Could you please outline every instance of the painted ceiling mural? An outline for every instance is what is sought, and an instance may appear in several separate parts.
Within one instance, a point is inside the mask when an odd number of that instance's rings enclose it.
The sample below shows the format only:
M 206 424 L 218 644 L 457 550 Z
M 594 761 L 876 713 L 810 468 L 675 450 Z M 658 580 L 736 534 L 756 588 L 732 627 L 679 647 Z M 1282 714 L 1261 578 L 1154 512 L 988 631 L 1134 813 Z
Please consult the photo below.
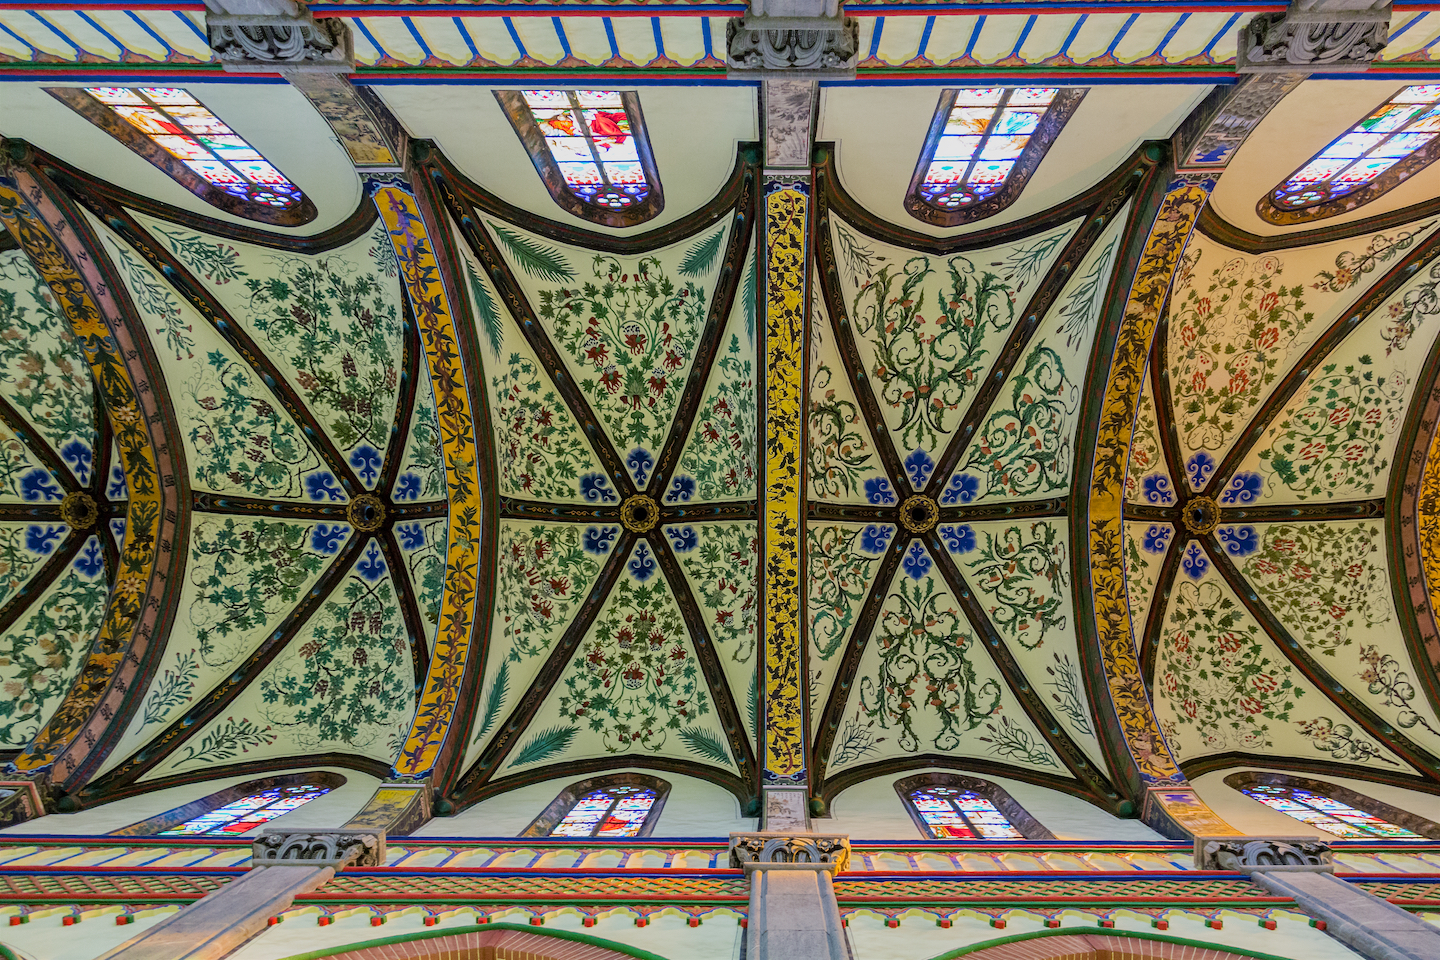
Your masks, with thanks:
M 486 463 L 451 463 L 407 273 L 370 201 L 326 234 L 299 241 L 181 213 L 64 169 L 56 176 L 154 360 L 154 381 L 173 430 L 184 555 L 166 624 L 125 722 L 89 776 L 86 801 L 234 773 L 333 763 L 389 777 L 400 761 L 459 597 L 447 584 L 456 548 L 480 557 L 470 645 L 443 791 L 455 807 L 551 778 L 635 766 L 704 776 L 746 801 L 755 794 L 760 717 L 760 275 L 756 251 L 757 159 L 745 146 L 724 189 L 700 209 L 658 230 L 622 237 L 568 227 L 509 206 L 467 180 L 436 151 L 420 162 L 429 194 L 416 187 L 461 332 L 456 350 Z M 1130 771 L 1116 768 L 1116 728 L 1085 585 L 1082 469 L 1100 410 L 1095 370 L 1108 356 L 1162 182 L 1156 153 L 1144 151 L 1083 194 L 1026 220 L 939 240 L 875 218 L 843 190 L 828 154 L 816 169 L 806 459 L 806 690 L 812 787 L 825 798 L 869 777 L 940 767 L 1029 780 L 1120 810 Z M 1246 762 L 1417 786 L 1440 778 L 1440 682 L 1420 651 L 1425 628 L 1405 591 L 1425 590 L 1401 554 L 1401 471 L 1420 442 L 1416 403 L 1432 397 L 1440 342 L 1440 219 L 1421 211 L 1278 239 L 1253 238 L 1207 213 L 1188 242 L 1157 326 L 1133 421 L 1120 542 L 1134 650 L 1164 744 L 1188 776 Z M 75 684 L 112 601 L 133 591 L 122 574 L 134 504 L 91 365 L 35 264 L 14 248 L 0 249 L 0 752 L 25 749 Z M 452 523 L 453 477 L 475 470 L 483 516 Z

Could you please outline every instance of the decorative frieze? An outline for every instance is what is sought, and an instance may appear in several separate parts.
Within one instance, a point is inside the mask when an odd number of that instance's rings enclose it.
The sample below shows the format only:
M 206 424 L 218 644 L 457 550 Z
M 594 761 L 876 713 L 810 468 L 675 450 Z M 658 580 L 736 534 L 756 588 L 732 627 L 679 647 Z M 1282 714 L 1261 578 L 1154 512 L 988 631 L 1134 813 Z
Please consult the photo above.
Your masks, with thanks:
M 1333 852 L 1329 844 L 1313 837 L 1293 837 L 1263 838 L 1243 836 L 1222 837 L 1200 836 L 1195 838 L 1194 857 L 1195 868 L 1200 870 L 1255 871 L 1286 871 L 1334 872 Z
M 253 842 L 251 867 L 276 866 L 333 867 L 337 872 L 347 866 L 383 866 L 386 861 L 385 831 L 359 832 L 347 830 L 316 830 L 300 833 L 294 833 L 272 827 Z
M 780 831 L 767 831 L 754 833 L 731 833 L 730 838 L 730 862 L 732 867 L 744 868 L 748 865 L 805 864 L 826 865 L 837 873 L 848 868 L 851 850 L 848 836 L 838 835 L 798 834 Z

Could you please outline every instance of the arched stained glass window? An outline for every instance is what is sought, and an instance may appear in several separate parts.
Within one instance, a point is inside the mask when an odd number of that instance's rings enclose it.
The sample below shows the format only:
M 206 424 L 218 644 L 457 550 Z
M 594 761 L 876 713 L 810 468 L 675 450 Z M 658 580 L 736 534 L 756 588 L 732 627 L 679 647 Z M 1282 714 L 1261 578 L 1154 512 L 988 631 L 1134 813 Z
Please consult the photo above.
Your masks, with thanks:
M 896 781 L 895 787 L 912 818 L 926 838 L 940 840 L 998 840 L 1053 839 L 1053 835 L 1035 820 L 1002 787 L 977 778 L 947 774 L 923 774 Z
M 112 833 L 119 836 L 223 836 L 247 833 L 316 799 L 345 784 L 343 776 L 326 771 L 268 777 L 237 784 Z
M 556 204 L 576 216 L 609 226 L 631 226 L 655 217 L 663 207 L 663 194 L 636 93 L 601 90 L 528 90 L 494 92 Z
M 1085 90 L 1044 87 L 965 88 L 943 92 L 905 201 L 906 210 L 918 219 L 940 226 L 951 226 L 991 216 L 1014 202 L 1084 95 Z
M 1319 781 L 1277 774 L 1242 773 L 1229 776 L 1225 782 L 1250 797 L 1297 820 L 1342 839 L 1425 841 L 1440 839 L 1440 826 L 1426 819 L 1340 786 Z
M 1256 210 L 1269 223 L 1286 224 L 1337 216 L 1376 199 L 1440 157 L 1440 84 L 1407 86 L 1345 132 L 1263 198 Z
M 536 837 L 551 836 L 613 838 L 648 836 L 654 827 L 670 788 L 668 783 L 657 778 L 638 774 L 618 774 L 579 782 L 567 787 L 526 830 L 521 836 Z
M 50 88 L 49 92 L 207 202 L 239 217 L 280 225 L 299 225 L 314 219 L 317 210 L 297 186 L 238 133 L 184 89 L 167 87 Z

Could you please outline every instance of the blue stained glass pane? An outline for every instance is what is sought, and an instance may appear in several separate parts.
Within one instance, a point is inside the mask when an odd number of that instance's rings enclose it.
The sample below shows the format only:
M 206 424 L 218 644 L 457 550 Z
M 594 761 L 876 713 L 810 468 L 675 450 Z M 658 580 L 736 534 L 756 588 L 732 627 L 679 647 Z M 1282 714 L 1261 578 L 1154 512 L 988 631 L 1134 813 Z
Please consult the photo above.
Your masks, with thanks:
M 1321 154 L 1321 158 L 1357 158 L 1381 142 L 1384 138 L 1382 134 L 1357 133 L 1351 133 L 1342 137 L 1333 143 Z

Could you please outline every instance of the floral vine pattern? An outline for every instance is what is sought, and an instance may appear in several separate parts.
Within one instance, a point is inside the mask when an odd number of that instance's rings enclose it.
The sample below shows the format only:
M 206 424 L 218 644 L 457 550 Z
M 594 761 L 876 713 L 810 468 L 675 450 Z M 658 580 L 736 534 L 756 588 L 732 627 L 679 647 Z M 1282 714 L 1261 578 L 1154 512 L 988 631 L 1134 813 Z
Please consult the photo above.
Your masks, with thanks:
M 1313 377 L 1299 406 L 1268 435 L 1269 446 L 1258 454 L 1269 473 L 1299 499 L 1374 494 L 1390 461 L 1383 454 L 1386 439 L 1399 430 L 1409 383 L 1403 372 L 1376 373 L 1371 358 L 1363 355 L 1351 364 L 1328 363 Z
M 500 488 L 506 494 L 538 499 L 573 500 L 580 497 L 579 483 L 581 476 L 598 475 L 598 462 L 569 411 L 533 358 L 513 351 L 491 377 L 495 405 L 494 417 Z M 613 491 L 607 487 L 591 487 L 584 499 L 619 500 Z
M 811 522 L 807 528 L 807 550 L 809 565 L 808 613 L 810 620 L 811 654 L 826 662 L 840 652 L 850 632 L 873 577 L 880 557 L 888 547 L 895 528 L 887 524 L 876 524 L 858 528 L 836 525 L 823 525 Z
M 1011 499 L 1069 489 L 1072 457 L 1067 419 L 1076 411 L 1080 390 L 1067 376 L 1060 355 L 1048 346 L 1039 345 L 1028 354 L 1022 371 L 1012 379 L 1010 406 L 989 414 L 960 469 L 979 474 L 986 484 L 982 496 L 1003 496 Z
M 756 627 L 758 592 L 757 574 L 759 543 L 755 523 L 696 524 L 700 531 L 698 538 L 692 526 L 667 526 L 665 530 L 684 570 L 689 575 L 697 599 L 710 618 L 706 626 L 722 657 L 735 664 L 752 663 L 756 652 Z
M 664 495 L 668 502 L 731 500 L 754 498 L 756 489 L 758 441 L 758 416 L 753 365 L 753 342 L 743 344 L 739 334 L 731 334 L 715 363 L 714 384 L 702 404 L 670 489 Z
M 1066 618 L 1062 613 L 1068 582 L 1066 571 L 1068 563 L 1064 535 L 1057 525 L 1043 520 L 1008 527 L 998 534 L 985 533 L 973 556 L 965 565 L 977 590 L 989 598 L 986 609 L 995 625 L 1007 638 L 1029 651 L 1041 647 L 1049 630 L 1065 630 Z
M 1200 255 L 1192 252 L 1177 284 L 1170 327 L 1171 388 L 1181 442 L 1192 450 L 1220 450 L 1233 436 L 1279 374 L 1278 368 L 1315 315 L 1305 309 L 1304 286 L 1283 284 L 1284 265 L 1280 258 L 1271 254 L 1255 258 L 1236 257 L 1213 269 L 1203 292 L 1190 270 Z

